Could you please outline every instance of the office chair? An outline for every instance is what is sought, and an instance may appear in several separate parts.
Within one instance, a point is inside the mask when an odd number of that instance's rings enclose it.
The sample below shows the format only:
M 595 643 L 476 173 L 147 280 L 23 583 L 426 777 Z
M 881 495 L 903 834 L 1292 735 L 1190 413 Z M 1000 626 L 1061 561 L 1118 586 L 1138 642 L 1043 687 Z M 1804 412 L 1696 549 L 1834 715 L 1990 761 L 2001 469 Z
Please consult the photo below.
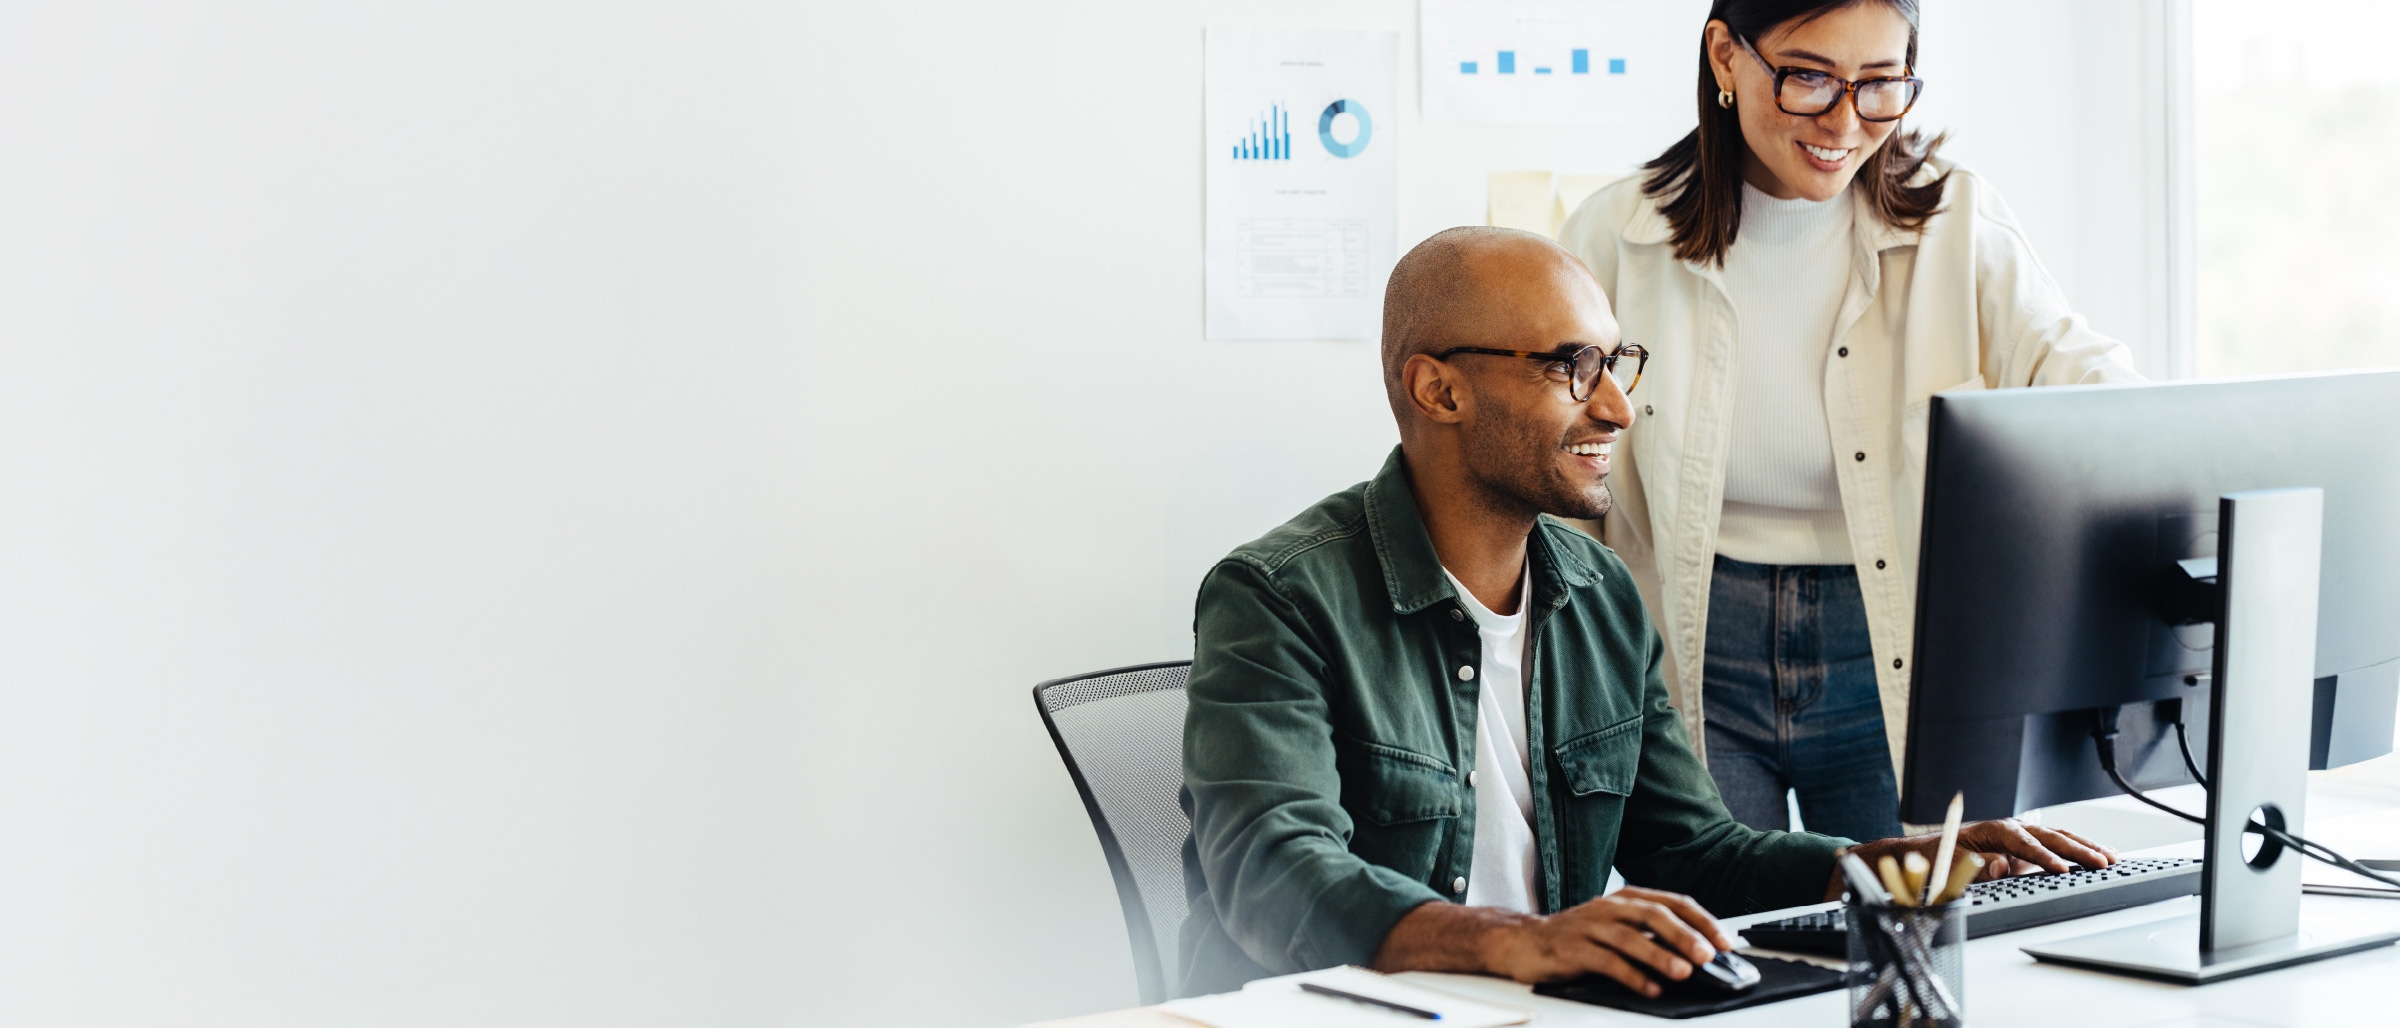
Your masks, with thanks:
M 1187 911 L 1180 852 L 1191 828 L 1178 802 L 1182 779 L 1182 732 L 1186 709 L 1185 685 L 1188 660 L 1127 667 L 1044 682 L 1033 688 L 1033 698 L 1087 810 L 1115 881 L 1132 948 L 1142 1002 L 1153 1005 L 1170 997 L 1176 977 L 1179 933 Z

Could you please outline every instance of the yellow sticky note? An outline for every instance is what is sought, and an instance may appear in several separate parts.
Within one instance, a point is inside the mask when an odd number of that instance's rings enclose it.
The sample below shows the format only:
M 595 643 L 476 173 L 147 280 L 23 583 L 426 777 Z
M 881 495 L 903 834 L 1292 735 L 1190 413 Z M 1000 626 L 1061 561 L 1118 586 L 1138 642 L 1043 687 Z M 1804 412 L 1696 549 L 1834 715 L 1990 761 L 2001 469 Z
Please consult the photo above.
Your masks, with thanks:
M 1553 174 L 1547 171 L 1503 171 L 1489 173 L 1488 186 L 1487 224 L 1551 235 L 1554 230 L 1553 214 L 1557 203 L 1553 187 Z
M 1550 233 L 1554 236 L 1565 220 L 1593 194 L 1615 181 L 1621 176 L 1613 174 L 1560 174 L 1555 177 L 1555 189 L 1557 200 L 1555 220 Z

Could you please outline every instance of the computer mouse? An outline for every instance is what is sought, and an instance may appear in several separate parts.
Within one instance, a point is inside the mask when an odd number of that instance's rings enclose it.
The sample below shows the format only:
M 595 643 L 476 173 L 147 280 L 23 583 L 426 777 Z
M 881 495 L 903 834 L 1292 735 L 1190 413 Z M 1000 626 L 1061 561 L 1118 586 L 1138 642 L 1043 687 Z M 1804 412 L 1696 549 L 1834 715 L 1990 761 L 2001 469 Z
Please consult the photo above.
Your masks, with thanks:
M 1697 966 L 1692 973 L 1680 982 L 1659 978 L 1663 993 L 1670 994 L 1725 996 L 1745 992 L 1759 985 L 1762 976 L 1755 965 L 1731 950 L 1720 950 L 1711 961 Z

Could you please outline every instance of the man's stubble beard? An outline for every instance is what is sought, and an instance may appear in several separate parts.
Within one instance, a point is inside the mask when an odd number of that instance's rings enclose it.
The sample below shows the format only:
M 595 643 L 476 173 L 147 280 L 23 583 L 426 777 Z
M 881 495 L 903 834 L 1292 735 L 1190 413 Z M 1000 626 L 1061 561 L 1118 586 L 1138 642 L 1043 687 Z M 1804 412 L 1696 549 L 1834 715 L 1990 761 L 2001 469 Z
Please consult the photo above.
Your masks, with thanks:
M 1613 497 L 1605 479 L 1591 492 L 1580 490 L 1567 480 L 1557 464 L 1564 440 L 1539 438 L 1539 430 L 1505 410 L 1496 410 L 1498 416 L 1469 427 L 1464 440 L 1470 475 L 1487 494 L 1486 502 L 1508 514 L 1523 516 L 1545 513 L 1560 517 L 1590 520 L 1602 519 L 1613 506 Z

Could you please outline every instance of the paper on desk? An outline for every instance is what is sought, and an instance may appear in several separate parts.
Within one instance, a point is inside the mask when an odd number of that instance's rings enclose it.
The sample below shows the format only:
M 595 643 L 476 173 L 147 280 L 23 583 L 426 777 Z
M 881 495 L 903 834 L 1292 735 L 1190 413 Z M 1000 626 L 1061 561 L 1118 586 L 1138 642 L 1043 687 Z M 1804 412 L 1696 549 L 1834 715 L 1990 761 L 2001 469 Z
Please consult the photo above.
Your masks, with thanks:
M 1358 967 L 1341 967 L 1253 981 L 1240 991 L 1170 1001 L 1161 1007 L 1171 1014 L 1218 1028 L 1388 1028 L 1424 1023 L 1421 1019 L 1370 1005 L 1301 991 L 1299 984 L 1304 981 L 1440 1013 L 1445 1028 L 1489 1028 L 1526 1023 L 1531 1016 L 1529 1011 L 1481 1002 L 1416 985 Z

